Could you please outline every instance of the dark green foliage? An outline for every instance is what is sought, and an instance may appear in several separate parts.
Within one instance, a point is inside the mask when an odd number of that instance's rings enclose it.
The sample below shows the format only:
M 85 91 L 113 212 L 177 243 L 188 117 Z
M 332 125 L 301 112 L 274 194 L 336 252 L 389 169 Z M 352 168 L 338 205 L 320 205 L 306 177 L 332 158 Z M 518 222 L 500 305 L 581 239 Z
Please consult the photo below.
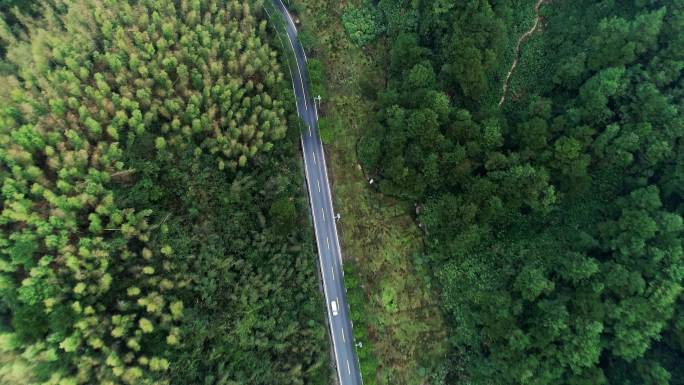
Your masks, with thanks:
M 418 2 L 410 0 L 379 0 L 376 5 L 381 12 L 385 21 L 385 26 L 388 36 L 396 36 L 401 33 L 406 32 L 414 32 L 418 23 Z
M 307 30 L 302 30 L 298 32 L 298 39 L 300 43 L 303 47 L 307 53 L 307 55 L 312 56 L 316 54 L 321 48 L 321 41 L 317 35 Z
M 475 384 L 680 384 L 683 352 L 681 312 L 684 281 L 682 159 L 684 85 L 680 72 L 684 68 L 683 7 L 682 1 L 616 2 L 555 2 L 541 7 L 544 29 L 533 37 L 516 70 L 528 78 L 526 84 L 513 77 L 514 90 L 499 110 L 497 106 L 511 47 L 518 37 L 506 34 L 523 29 L 514 23 L 522 5 L 512 1 L 426 1 L 419 8 L 419 25 L 414 31 L 387 17 L 388 30 L 409 31 L 391 38 L 388 88 L 378 95 L 377 127 L 369 127 L 358 146 L 359 157 L 384 193 L 418 202 L 422 210 L 418 217 L 427 235 L 426 253 L 441 284 L 444 307 L 452 329 L 453 354 L 447 379 Z
M 291 232 L 295 229 L 295 222 L 297 215 L 296 208 L 292 197 L 281 197 L 272 204 L 269 211 L 269 216 L 273 219 L 278 231 L 284 234 L 287 234 Z
M 156 209 L 163 224 L 153 242 L 174 249 L 174 259 L 188 285 L 181 298 L 186 305 L 186 318 L 178 333 L 179 344 L 172 347 L 170 358 L 170 379 L 173 384 L 206 383 L 233 381 L 240 383 L 277 384 L 319 383 L 326 380 L 325 332 L 314 273 L 316 258 L 309 247 L 303 248 L 304 241 L 309 242 L 310 233 L 300 231 L 309 226 L 302 213 L 306 212 L 307 204 L 301 195 L 296 142 L 281 143 L 268 157 L 260 156 L 248 172 L 240 172 L 228 178 L 213 166 L 211 157 L 196 158 L 190 152 L 159 158 L 150 153 L 142 140 L 138 146 L 128 149 L 128 164 L 142 171 L 134 185 L 121 187 L 122 202 L 133 202 Z M 157 194 L 140 194 L 147 185 L 162 187 Z

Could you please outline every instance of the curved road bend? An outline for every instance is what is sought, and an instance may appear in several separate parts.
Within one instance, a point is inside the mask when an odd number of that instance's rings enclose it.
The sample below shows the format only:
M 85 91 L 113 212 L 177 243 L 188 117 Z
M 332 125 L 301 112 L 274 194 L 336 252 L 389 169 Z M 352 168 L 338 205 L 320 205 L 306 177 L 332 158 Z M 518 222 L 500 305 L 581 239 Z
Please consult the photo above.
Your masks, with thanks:
M 323 148 L 317 127 L 318 114 L 314 99 L 309 90 L 305 53 L 297 38 L 297 31 L 290 14 L 281 0 L 273 0 L 274 7 L 283 15 L 288 42 L 284 42 L 285 46 L 289 44 L 294 53 L 297 68 L 291 70 L 298 114 L 305 125 L 301 139 L 305 165 L 305 170 L 319 256 L 330 329 L 340 385 L 360 385 L 362 381 L 356 356 L 351 322 L 344 288 L 341 251 L 338 238 Z M 334 316 L 331 304 L 334 300 L 337 304 L 338 314 Z

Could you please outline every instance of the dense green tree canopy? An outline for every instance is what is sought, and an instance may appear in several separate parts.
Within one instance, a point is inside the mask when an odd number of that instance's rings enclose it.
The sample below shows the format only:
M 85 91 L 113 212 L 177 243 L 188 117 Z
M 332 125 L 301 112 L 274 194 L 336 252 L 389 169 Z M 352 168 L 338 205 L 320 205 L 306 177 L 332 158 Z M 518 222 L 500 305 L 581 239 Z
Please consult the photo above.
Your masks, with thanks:
M 444 308 L 451 322 L 454 357 L 448 379 L 476 384 L 682 384 L 681 371 L 676 363 L 684 358 L 679 321 L 684 272 L 681 170 L 684 129 L 683 96 L 684 41 L 682 37 L 684 3 L 677 1 L 605 1 L 553 2 L 541 6 L 543 29 L 526 42 L 512 80 L 513 87 L 500 110 L 497 106 L 505 73 L 510 69 L 512 48 L 525 30 L 519 26 L 530 17 L 522 9 L 533 10 L 534 2 L 492 1 L 424 1 L 377 5 L 386 17 L 389 31 L 404 31 L 391 40 L 388 87 L 378 98 L 377 125 L 370 127 L 359 147 L 359 156 L 384 193 L 416 202 L 425 208 L 418 217 L 427 234 L 427 252 L 441 286 Z M 403 24 L 393 14 L 418 12 L 417 25 Z
M 300 384 L 325 379 L 325 345 L 311 252 L 301 226 L 301 183 L 293 138 L 286 117 L 286 103 L 291 105 L 276 51 L 272 48 L 261 1 L 186 0 L 100 1 L 44 1 L 42 18 L 25 20 L 26 37 L 5 29 L 1 35 L 7 44 L 7 60 L 16 72 L 2 76 L 0 98 L 0 350 L 15 369 L 0 376 L 21 376 L 36 384 L 194 384 L 207 383 Z
M 360 45 L 364 45 L 371 42 L 384 32 L 384 25 L 381 20 L 381 15 L 379 11 L 368 2 L 358 7 L 351 7 L 346 10 L 342 17 L 342 21 L 349 37 L 353 42 Z

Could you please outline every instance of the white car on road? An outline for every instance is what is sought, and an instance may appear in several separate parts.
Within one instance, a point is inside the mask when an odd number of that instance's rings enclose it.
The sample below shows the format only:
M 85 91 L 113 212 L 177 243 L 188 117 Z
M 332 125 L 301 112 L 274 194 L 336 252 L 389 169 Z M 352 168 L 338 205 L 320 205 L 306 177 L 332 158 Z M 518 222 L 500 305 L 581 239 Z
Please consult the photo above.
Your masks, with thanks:
M 332 301 L 331 304 L 331 308 L 333 316 L 337 316 L 338 314 L 338 308 L 337 303 L 336 301 Z

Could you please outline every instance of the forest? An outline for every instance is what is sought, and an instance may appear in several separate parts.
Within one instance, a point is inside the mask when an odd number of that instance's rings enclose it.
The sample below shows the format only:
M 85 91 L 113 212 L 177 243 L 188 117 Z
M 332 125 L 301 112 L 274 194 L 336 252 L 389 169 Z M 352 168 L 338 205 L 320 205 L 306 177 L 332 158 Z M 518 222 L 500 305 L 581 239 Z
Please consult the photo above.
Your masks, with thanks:
M 358 45 L 387 44 L 385 84 L 360 85 L 366 99 L 377 103 L 374 115 L 357 148 L 366 173 L 376 179 L 379 193 L 417 204 L 416 219 L 425 237 L 424 255 L 439 286 L 437 290 L 449 329 L 449 351 L 442 374 L 434 384 L 570 384 L 684 384 L 684 302 L 683 205 L 684 191 L 684 1 L 486 1 L 382 1 L 349 7 L 343 21 L 349 40 Z M 518 39 L 536 23 L 540 24 L 515 51 Z M 508 80 L 507 74 L 517 55 L 520 59 Z
M 684 0 L 294 0 L 285 2 L 296 16 L 314 93 L 322 96 L 320 130 L 328 153 L 345 260 L 346 282 L 364 385 L 684 385 L 684 47 Z M 329 348 L 298 145 L 300 130 L 282 49 L 264 10 L 269 0 L 0 0 L 0 384 L 40 385 L 119 384 L 290 385 L 331 383 Z
M 70 385 L 85 384 L 325 384 L 330 377 L 323 302 L 319 290 L 298 145 L 299 127 L 289 85 L 261 1 L 235 0 L 126 1 L 54 0 L 41 2 L 1 1 L 0 91 L 0 384 Z

